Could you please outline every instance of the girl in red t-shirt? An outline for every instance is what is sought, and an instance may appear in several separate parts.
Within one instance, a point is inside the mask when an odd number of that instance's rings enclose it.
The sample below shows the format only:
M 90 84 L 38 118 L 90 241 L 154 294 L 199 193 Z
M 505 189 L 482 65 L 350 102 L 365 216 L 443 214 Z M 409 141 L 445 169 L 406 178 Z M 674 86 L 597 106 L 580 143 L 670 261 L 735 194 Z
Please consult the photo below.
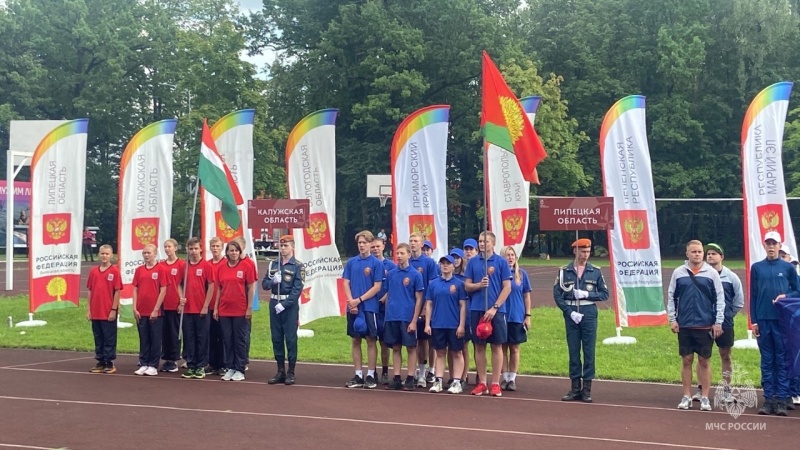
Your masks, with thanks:
M 223 347 L 221 335 L 221 330 L 219 321 L 215 319 L 210 321 L 209 339 L 208 365 L 205 370 L 206 374 L 211 374 L 224 375 L 227 371 L 223 365 Z M 212 256 L 208 261 L 212 268 L 215 280 L 217 269 L 228 261 L 224 254 L 224 242 L 218 237 L 212 237 L 209 242 L 209 249 Z M 209 309 L 209 315 L 213 317 L 216 306 L 215 306 L 218 293 L 218 285 L 214 282 L 213 285 L 212 300 Z
M 169 284 L 163 303 L 163 324 L 162 357 L 164 362 L 160 371 L 169 372 L 178 372 L 177 360 L 181 358 L 180 351 L 179 328 L 180 324 L 179 305 L 179 299 L 184 297 L 183 292 L 183 284 L 185 277 L 186 261 L 178 258 L 176 254 L 178 247 L 176 239 L 167 239 L 164 244 L 164 248 L 167 258 L 159 263 L 166 273 Z
M 226 245 L 226 254 L 228 261 L 220 266 L 217 270 L 216 284 L 219 288 L 216 301 L 215 316 L 220 322 L 224 352 L 224 366 L 228 369 L 222 379 L 226 381 L 240 381 L 245 379 L 244 374 L 247 357 L 247 341 L 248 323 L 251 319 L 252 313 L 252 303 L 255 292 L 256 277 L 249 264 L 242 260 L 242 248 L 238 242 L 232 241 Z

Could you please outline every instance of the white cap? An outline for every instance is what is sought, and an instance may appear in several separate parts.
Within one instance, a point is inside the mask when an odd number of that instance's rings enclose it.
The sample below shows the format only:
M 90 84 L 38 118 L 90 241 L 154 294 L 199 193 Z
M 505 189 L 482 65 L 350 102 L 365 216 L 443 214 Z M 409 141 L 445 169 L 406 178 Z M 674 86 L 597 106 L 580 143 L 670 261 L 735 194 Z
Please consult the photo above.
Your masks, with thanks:
M 765 234 L 764 238 L 764 242 L 765 242 L 769 240 L 773 240 L 777 242 L 778 243 L 782 243 L 780 234 L 776 231 L 770 231 Z
M 790 256 L 791 257 L 793 257 L 792 254 L 791 250 L 788 245 L 782 243 L 779 251 L 784 253 Z

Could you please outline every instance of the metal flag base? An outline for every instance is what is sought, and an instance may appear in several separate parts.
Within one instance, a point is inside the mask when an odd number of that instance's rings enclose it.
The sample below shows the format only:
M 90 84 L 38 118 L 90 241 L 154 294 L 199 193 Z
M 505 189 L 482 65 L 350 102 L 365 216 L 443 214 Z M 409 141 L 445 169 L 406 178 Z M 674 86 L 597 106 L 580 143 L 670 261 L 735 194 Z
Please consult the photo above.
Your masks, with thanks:
M 298 338 L 309 338 L 314 337 L 315 334 L 313 330 L 303 329 L 299 329 L 298 328 L 297 333 Z
M 747 330 L 747 339 L 741 339 L 735 341 L 733 347 L 739 349 L 758 349 L 758 345 L 757 340 L 753 338 L 752 330 Z
M 629 345 L 634 344 L 638 341 L 635 337 L 627 336 L 622 336 L 621 334 L 622 328 L 617 326 L 616 331 L 616 336 L 607 338 L 602 341 L 603 344 L 608 345 Z
M 124 322 L 120 320 L 119 315 L 117 315 L 117 328 L 120 329 L 128 328 L 133 327 L 133 324 L 128 322 Z
M 26 321 L 22 321 L 15 324 L 15 327 L 34 327 L 43 326 L 47 324 L 47 322 L 42 320 L 34 320 L 33 317 L 33 313 L 29 313 L 28 316 L 28 320 Z

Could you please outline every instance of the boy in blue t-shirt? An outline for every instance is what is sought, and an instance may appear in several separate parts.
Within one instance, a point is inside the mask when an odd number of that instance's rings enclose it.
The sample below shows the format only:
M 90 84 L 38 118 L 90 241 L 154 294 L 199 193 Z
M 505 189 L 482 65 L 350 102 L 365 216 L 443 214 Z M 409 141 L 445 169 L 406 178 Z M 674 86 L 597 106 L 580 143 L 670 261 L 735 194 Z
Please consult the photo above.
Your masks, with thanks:
M 438 393 L 443 390 L 442 381 L 444 370 L 444 362 L 448 348 L 452 353 L 453 363 L 450 373 L 459 374 L 448 389 L 449 393 L 457 394 L 462 392 L 461 377 L 464 361 L 461 351 L 464 346 L 463 338 L 465 333 L 466 311 L 467 296 L 463 282 L 454 276 L 454 258 L 450 255 L 446 255 L 440 258 L 441 277 L 431 282 L 426 292 L 426 332 L 431 335 L 431 346 L 436 350 L 436 377 L 430 392 Z
M 377 258 L 383 265 L 383 277 L 381 290 L 378 295 L 379 307 L 377 319 L 378 321 L 378 339 L 380 350 L 380 358 L 382 365 L 382 369 L 380 382 L 384 385 L 389 385 L 388 374 L 389 351 L 390 346 L 386 345 L 383 338 L 383 334 L 385 318 L 385 305 L 387 297 L 388 284 L 386 282 L 386 277 L 391 270 L 397 267 L 394 262 L 384 257 L 385 246 L 385 242 L 382 238 L 378 237 L 371 243 L 371 254 Z
M 348 260 L 344 268 L 343 277 L 343 287 L 347 300 L 347 333 L 352 339 L 351 345 L 352 355 L 355 371 L 355 376 L 346 383 L 346 387 L 374 389 L 377 385 L 375 374 L 377 355 L 376 339 L 378 334 L 377 315 L 379 309 L 378 296 L 381 290 L 384 273 L 382 263 L 376 258 L 370 254 L 370 245 L 375 238 L 370 231 L 362 231 L 355 236 L 359 251 L 359 255 Z M 366 378 L 363 377 L 362 365 L 363 355 L 361 345 L 362 338 L 367 340 L 368 373 Z M 366 324 L 366 330 L 360 331 L 354 326 L 357 319 L 363 320 Z
M 412 233 L 409 238 L 409 245 L 411 252 L 409 263 L 413 267 L 422 275 L 424 288 L 427 289 L 430 282 L 439 277 L 438 267 L 435 261 L 423 252 L 423 248 L 425 236 L 419 233 Z M 428 364 L 429 348 L 429 340 L 430 336 L 424 332 L 424 317 L 419 317 L 417 326 L 419 330 L 417 334 L 418 342 L 418 366 L 417 387 L 426 387 L 428 381 L 433 382 L 433 372 L 426 370 Z
M 388 273 L 386 281 L 388 290 L 383 338 L 387 345 L 393 347 L 393 379 L 386 389 L 404 390 L 414 390 L 415 386 L 413 362 L 417 359 L 417 319 L 422 308 L 423 290 L 423 283 L 422 276 L 409 264 L 410 250 L 408 244 L 399 243 L 395 252 L 399 265 Z M 401 383 L 402 351 L 402 346 L 406 346 L 408 357 L 407 374 L 405 384 Z

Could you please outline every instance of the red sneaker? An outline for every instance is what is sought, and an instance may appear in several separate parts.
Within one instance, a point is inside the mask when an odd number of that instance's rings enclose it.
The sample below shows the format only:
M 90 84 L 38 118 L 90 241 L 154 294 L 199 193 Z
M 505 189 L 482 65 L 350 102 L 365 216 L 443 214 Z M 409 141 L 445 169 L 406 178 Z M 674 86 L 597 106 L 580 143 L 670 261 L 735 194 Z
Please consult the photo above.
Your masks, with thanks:
M 484 394 L 484 393 L 488 392 L 488 389 L 485 383 L 480 383 L 476 385 L 476 387 L 471 391 L 471 395 L 479 396 Z
M 501 397 L 502 395 L 502 390 L 499 384 L 495 383 L 493 383 L 489 392 L 491 396 Z

